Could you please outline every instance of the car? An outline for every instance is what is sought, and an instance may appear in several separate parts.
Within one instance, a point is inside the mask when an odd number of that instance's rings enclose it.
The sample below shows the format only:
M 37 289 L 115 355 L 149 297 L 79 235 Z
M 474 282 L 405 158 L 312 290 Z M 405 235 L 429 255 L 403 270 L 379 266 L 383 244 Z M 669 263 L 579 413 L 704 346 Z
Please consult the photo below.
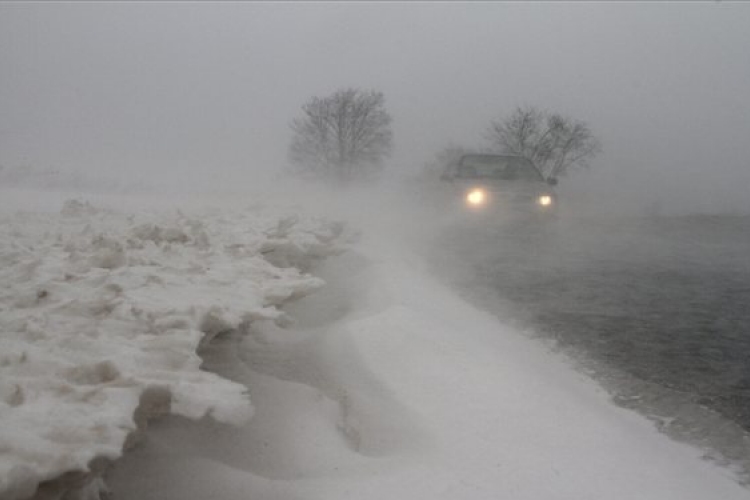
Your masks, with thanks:
M 555 178 L 546 179 L 532 161 L 522 156 L 491 154 L 465 154 L 442 175 L 441 179 L 451 187 L 450 192 L 460 211 L 477 216 L 484 215 L 495 218 L 522 216 L 546 217 L 555 213 L 558 202 L 554 187 L 558 183 Z

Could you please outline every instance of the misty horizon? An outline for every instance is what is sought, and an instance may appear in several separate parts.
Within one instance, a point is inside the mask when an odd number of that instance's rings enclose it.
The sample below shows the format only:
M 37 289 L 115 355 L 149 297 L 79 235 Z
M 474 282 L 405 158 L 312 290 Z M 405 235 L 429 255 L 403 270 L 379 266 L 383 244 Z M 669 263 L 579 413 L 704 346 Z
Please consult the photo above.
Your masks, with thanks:
M 666 4 L 366 3 L 312 3 L 0 4 L 0 164 L 7 170 L 22 167 L 90 178 L 117 179 L 126 184 L 158 184 L 186 190 L 209 184 L 235 187 L 275 182 L 288 164 L 290 125 L 307 99 L 350 87 L 382 91 L 393 119 L 394 149 L 383 173 L 394 180 L 419 171 L 440 149 L 453 144 L 477 149 L 485 146 L 484 133 L 490 122 L 528 104 L 586 121 L 604 146 L 588 171 L 575 172 L 559 186 L 567 196 L 603 198 L 614 206 L 696 212 L 750 212 L 750 145 L 746 139 L 750 134 L 750 62 L 745 55 L 750 44 L 750 5 L 728 3 Z

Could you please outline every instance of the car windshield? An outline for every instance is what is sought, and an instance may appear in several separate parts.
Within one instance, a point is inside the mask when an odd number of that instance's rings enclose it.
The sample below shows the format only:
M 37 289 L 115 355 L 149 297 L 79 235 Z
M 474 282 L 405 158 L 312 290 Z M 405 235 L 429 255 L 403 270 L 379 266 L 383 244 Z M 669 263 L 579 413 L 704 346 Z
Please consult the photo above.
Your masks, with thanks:
M 456 173 L 456 177 L 461 178 L 486 178 L 513 181 L 517 180 L 526 181 L 539 181 L 543 180 L 539 172 L 529 160 L 522 157 L 487 155 L 472 155 L 463 157 L 460 162 Z

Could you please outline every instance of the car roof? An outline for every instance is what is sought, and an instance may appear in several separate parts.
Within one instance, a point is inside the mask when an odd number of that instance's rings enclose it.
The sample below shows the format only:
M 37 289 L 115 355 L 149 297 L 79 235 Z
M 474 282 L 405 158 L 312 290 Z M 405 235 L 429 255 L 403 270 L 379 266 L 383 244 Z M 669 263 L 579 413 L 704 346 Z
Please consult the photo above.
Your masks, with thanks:
M 447 171 L 451 173 L 450 175 L 454 177 L 456 176 L 458 170 L 463 166 L 464 160 L 468 158 L 475 159 L 486 159 L 521 160 L 533 169 L 537 173 L 539 181 L 544 181 L 544 176 L 534 163 L 534 162 L 524 156 L 519 155 L 488 153 L 468 153 L 461 156 L 457 162 L 452 167 L 448 167 Z

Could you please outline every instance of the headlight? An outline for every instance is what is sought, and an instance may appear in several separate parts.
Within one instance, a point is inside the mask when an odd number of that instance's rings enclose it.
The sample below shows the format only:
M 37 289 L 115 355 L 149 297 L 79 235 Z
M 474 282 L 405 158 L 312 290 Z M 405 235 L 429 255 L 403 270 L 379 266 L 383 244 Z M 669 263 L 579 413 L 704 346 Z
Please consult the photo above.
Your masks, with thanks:
M 553 203 L 553 198 L 549 195 L 543 195 L 539 197 L 537 201 L 540 206 L 544 207 L 548 207 L 552 205 Z
M 487 201 L 487 196 L 485 191 L 477 188 L 472 190 L 466 195 L 466 199 L 467 203 L 474 206 L 478 206 L 483 204 Z

